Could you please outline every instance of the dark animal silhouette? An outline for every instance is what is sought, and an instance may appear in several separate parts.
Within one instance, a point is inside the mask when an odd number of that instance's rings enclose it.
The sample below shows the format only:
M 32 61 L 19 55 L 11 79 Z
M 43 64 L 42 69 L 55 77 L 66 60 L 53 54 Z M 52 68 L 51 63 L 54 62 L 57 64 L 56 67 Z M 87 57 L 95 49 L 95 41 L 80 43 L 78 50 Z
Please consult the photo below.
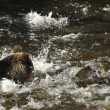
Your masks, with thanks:
M 30 58 L 29 59 L 29 55 L 25 52 L 22 52 L 22 47 L 18 45 L 16 45 L 13 50 L 13 53 L 5 57 L 1 60 L 0 61 L 0 76 L 1 80 L 3 78 L 13 79 L 16 83 L 21 82 L 21 83 L 25 82 L 32 73 L 32 72 L 34 69 L 33 64 Z

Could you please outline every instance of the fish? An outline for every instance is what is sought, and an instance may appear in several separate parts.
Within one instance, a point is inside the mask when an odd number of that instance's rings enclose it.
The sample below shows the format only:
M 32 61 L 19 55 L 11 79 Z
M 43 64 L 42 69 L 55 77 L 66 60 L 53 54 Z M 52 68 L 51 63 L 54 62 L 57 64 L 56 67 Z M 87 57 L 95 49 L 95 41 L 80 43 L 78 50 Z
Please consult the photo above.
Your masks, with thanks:
M 93 73 L 93 69 L 90 68 L 90 66 L 88 66 L 82 69 L 77 72 L 76 77 L 80 78 L 81 79 L 82 79 L 90 77 Z

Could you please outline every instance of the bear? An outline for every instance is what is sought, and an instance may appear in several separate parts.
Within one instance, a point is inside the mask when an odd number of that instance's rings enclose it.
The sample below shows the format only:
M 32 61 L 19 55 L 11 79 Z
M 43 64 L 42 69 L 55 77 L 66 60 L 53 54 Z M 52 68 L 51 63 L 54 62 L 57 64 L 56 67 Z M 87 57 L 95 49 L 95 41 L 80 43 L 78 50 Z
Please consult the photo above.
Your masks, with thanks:
M 22 52 L 22 47 L 19 45 L 15 45 L 13 51 L 13 53 L 8 55 L 2 59 L 0 61 L 0 79 L 5 78 L 11 79 L 15 81 L 17 83 L 23 83 L 32 75 L 32 71 L 34 71 L 34 69 L 32 61 L 29 57 L 28 53 L 24 52 Z
M 22 47 L 19 45 L 15 45 L 13 51 L 13 53 L 20 52 L 22 52 Z

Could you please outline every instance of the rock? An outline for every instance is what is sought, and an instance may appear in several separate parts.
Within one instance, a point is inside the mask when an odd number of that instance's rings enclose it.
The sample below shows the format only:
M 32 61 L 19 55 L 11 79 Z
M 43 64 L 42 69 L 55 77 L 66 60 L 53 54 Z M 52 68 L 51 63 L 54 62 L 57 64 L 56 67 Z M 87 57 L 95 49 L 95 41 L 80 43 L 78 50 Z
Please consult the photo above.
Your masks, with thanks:
M 30 58 L 29 59 L 29 55 L 25 52 L 22 52 L 22 47 L 18 45 L 16 45 L 13 50 L 13 53 L 5 57 L 1 60 L 0 61 L 0 79 L 4 78 L 13 79 L 16 83 L 20 82 L 22 83 L 26 81 L 29 77 L 30 75 L 31 77 L 32 72 L 34 69 L 33 64 Z

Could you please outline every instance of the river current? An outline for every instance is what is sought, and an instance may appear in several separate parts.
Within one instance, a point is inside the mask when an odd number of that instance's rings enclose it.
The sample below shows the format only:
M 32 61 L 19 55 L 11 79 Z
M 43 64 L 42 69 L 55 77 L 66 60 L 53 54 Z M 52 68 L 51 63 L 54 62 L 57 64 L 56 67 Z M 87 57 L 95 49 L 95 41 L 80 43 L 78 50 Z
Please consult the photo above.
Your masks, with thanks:
M 34 69 L 33 76 L 24 84 L 16 84 L 14 81 L 4 78 L 0 81 L 0 110 L 89 110 L 110 110 L 110 85 L 109 80 L 105 79 L 106 83 L 108 80 L 107 84 L 92 83 L 84 82 L 77 78 L 76 77 L 77 72 L 81 69 L 83 69 L 88 66 L 97 71 L 103 66 L 104 70 L 100 75 L 109 79 L 110 75 L 110 37 L 110 1 L 108 0 L 44 0 L 0 0 L 0 57 L 1 59 L 7 55 L 12 53 L 14 45 L 21 45 L 24 51 L 28 53 L 34 65 Z

